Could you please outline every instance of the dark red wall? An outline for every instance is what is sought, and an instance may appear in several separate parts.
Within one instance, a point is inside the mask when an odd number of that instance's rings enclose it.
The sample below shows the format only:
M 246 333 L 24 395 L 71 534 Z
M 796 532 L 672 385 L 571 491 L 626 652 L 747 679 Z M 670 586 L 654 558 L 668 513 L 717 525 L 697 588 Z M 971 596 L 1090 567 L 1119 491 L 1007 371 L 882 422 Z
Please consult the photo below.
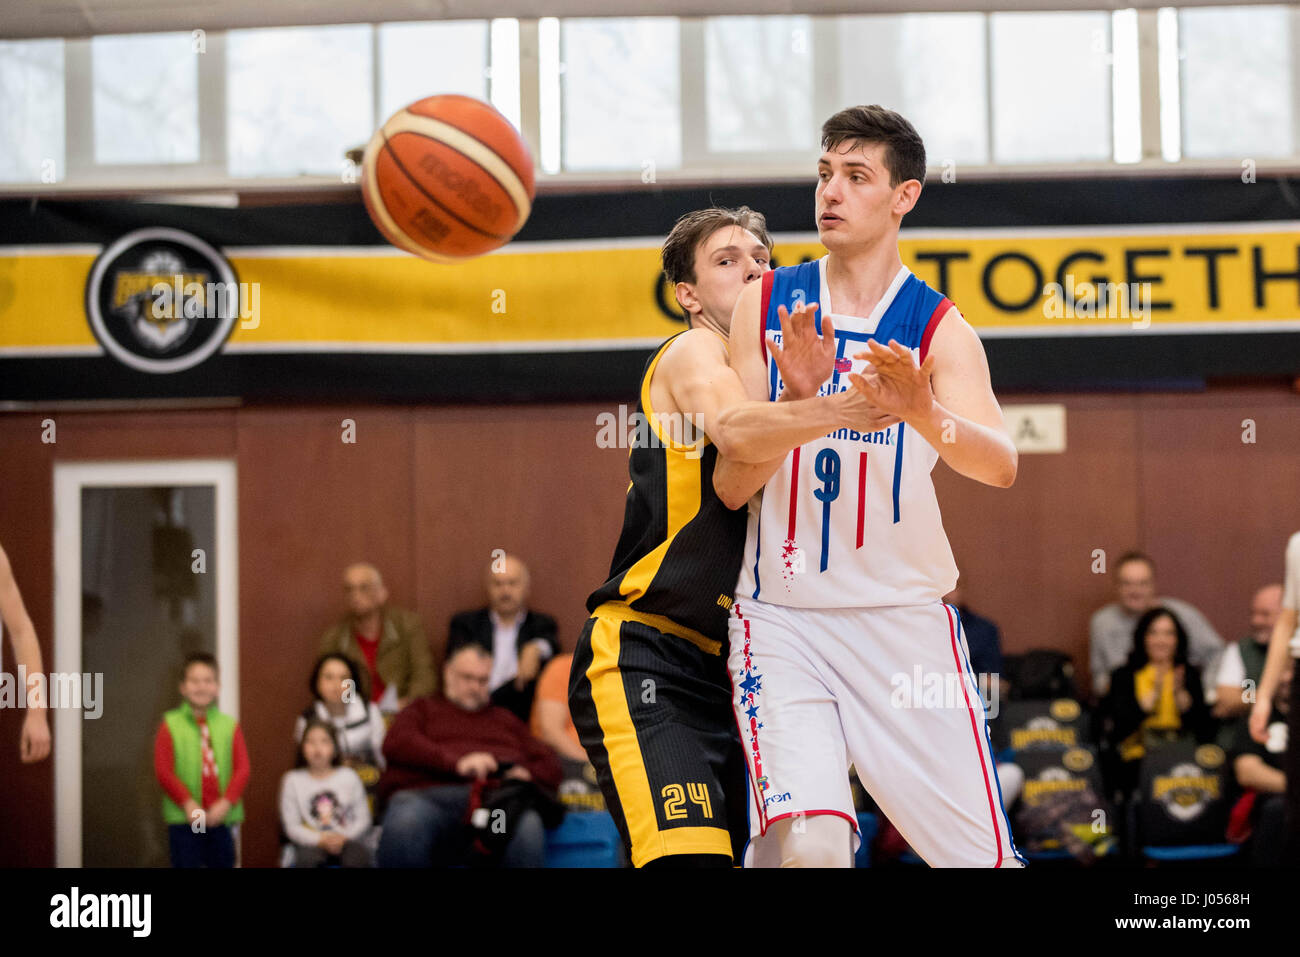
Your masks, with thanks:
M 585 618 L 584 597 L 603 578 L 619 528 L 626 485 L 626 450 L 598 448 L 596 418 L 610 403 L 541 406 L 258 408 L 179 412 L 17 413 L 0 416 L 0 539 L 10 555 L 50 669 L 53 627 L 53 466 L 56 461 L 196 456 L 235 458 L 239 471 L 241 717 L 254 765 L 244 836 L 245 864 L 270 867 L 276 861 L 276 786 L 290 760 L 292 720 L 305 704 L 305 680 L 319 634 L 339 611 L 341 569 L 353 560 L 369 560 L 383 571 L 394 603 L 418 609 L 439 652 L 452 612 L 482 604 L 481 575 L 494 547 L 519 552 L 532 567 L 534 605 L 558 617 L 563 644 L 571 647 Z M 1229 639 L 1242 633 L 1251 589 L 1281 577 L 1285 538 L 1300 527 L 1300 396 L 1282 387 L 1244 387 L 1174 395 L 1002 396 L 1003 401 L 1065 402 L 1069 451 L 1061 455 L 1022 455 L 1019 478 L 1010 491 L 979 486 L 938 465 L 934 476 L 969 602 L 1002 626 L 1006 652 L 1049 646 L 1066 650 L 1086 672 L 1086 618 L 1109 594 L 1109 578 L 1092 573 L 1093 549 L 1104 549 L 1110 560 L 1137 545 L 1156 556 L 1161 590 L 1195 602 Z M 22 767 L 16 754 L 22 712 L 0 711 L 0 865 L 52 865 L 54 857 L 52 762 Z M 57 444 L 42 445 L 40 422 L 49 415 L 57 421 Z M 356 444 L 340 441 L 345 417 L 356 422 Z M 1256 443 L 1242 444 L 1242 422 L 1255 420 Z

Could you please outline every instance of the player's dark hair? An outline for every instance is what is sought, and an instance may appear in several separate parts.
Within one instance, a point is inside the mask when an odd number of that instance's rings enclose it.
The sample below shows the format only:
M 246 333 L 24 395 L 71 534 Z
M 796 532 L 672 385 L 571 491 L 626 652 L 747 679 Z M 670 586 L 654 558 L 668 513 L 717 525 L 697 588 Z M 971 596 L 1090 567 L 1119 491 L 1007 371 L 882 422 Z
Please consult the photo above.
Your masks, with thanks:
M 328 734 L 333 748 L 331 766 L 337 767 L 341 765 L 342 761 L 335 728 L 331 723 L 316 718 L 307 721 L 298 744 L 295 767 L 304 768 L 308 766 L 304 748 L 309 733 L 314 729 L 322 729 Z
M 181 669 L 181 679 L 185 679 L 191 666 L 195 664 L 202 664 L 211 668 L 219 678 L 219 669 L 216 657 L 212 653 L 204 651 L 195 651 L 186 655 L 183 661 Z
M 661 251 L 664 278 L 674 287 L 678 282 L 696 283 L 695 258 L 698 246 L 718 229 L 729 226 L 736 226 L 751 232 L 771 252 L 774 244 L 768 232 L 764 215 L 745 206 L 733 208 L 710 207 L 687 213 L 679 218 L 666 238 Z
M 1175 666 L 1188 664 L 1189 640 L 1187 633 L 1178 617 L 1168 608 L 1157 606 L 1144 613 L 1138 620 L 1134 629 L 1133 647 L 1128 660 L 1128 666 L 1134 671 L 1141 670 L 1150 660 L 1146 649 L 1145 638 L 1155 620 L 1166 615 L 1172 621 L 1177 637 L 1177 644 L 1173 660 Z
M 891 189 L 910 179 L 914 179 L 924 184 L 926 172 L 926 155 L 922 139 L 910 122 L 898 113 L 877 105 L 849 107 L 836 113 L 823 124 L 821 144 L 823 151 L 830 150 L 838 151 L 840 146 L 846 143 L 852 146 L 859 142 L 884 144 L 884 161 L 890 172 Z
M 1153 577 L 1155 573 L 1155 564 L 1149 555 L 1139 550 L 1132 550 L 1122 555 L 1116 562 L 1114 566 L 1116 576 L 1118 576 L 1120 569 L 1126 564 L 1136 561 L 1141 561 L 1146 563 L 1150 569 Z

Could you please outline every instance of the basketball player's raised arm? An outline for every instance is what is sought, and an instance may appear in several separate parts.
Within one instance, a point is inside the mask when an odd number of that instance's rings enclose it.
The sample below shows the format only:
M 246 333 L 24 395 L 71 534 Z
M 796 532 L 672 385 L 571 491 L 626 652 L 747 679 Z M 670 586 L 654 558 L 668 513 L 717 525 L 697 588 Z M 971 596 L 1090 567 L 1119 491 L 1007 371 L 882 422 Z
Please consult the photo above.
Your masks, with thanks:
M 872 367 L 868 376 L 850 375 L 853 384 L 884 410 L 894 413 L 929 442 L 948 465 L 962 475 L 996 487 L 1010 487 L 1017 475 L 1018 455 L 1004 425 L 1001 409 L 992 391 L 987 360 L 980 339 L 955 306 L 946 313 L 934 333 L 926 361 L 918 368 L 910 350 L 894 342 L 887 346 L 874 341 L 856 357 L 869 359 Z

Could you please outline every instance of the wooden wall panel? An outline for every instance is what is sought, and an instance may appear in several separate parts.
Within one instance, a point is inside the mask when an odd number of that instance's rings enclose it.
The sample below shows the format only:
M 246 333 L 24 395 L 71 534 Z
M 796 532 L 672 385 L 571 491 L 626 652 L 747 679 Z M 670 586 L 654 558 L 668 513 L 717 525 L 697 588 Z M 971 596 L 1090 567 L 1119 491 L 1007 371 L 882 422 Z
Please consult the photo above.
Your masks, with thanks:
M 1162 592 L 1194 603 L 1229 642 L 1247 632 L 1249 599 L 1259 586 L 1283 580 L 1283 551 L 1288 537 L 1300 527 L 1300 396 L 1282 391 L 1242 389 L 1228 393 L 1194 396 L 1145 396 L 1139 403 L 1142 426 L 1140 438 L 1142 470 L 1136 498 L 1141 508 L 1140 539 L 1157 564 L 1157 586 Z M 1243 442 L 1245 419 L 1254 422 L 1254 442 Z
M 572 648 L 586 619 L 585 598 L 605 578 L 621 525 L 627 484 L 627 450 L 597 448 L 596 416 L 609 407 L 590 403 L 558 406 L 467 409 L 421 412 L 417 417 L 415 453 L 419 492 L 413 505 L 419 532 L 417 566 L 421 605 L 441 653 L 452 614 L 484 605 L 483 574 L 496 547 L 520 554 L 531 570 L 533 607 L 557 618 L 562 648 Z
M 277 852 L 278 778 L 292 765 L 294 719 L 310 701 L 306 684 L 322 631 L 343 613 L 341 575 L 347 564 L 361 560 L 372 562 L 382 573 L 394 605 L 415 606 L 413 555 L 415 532 L 411 506 L 414 495 L 410 411 L 378 407 L 310 410 L 249 410 L 240 413 L 238 449 L 239 477 L 241 708 L 253 772 L 247 793 L 243 848 L 246 864 L 273 867 Z M 344 443 L 344 418 L 354 420 L 356 443 Z

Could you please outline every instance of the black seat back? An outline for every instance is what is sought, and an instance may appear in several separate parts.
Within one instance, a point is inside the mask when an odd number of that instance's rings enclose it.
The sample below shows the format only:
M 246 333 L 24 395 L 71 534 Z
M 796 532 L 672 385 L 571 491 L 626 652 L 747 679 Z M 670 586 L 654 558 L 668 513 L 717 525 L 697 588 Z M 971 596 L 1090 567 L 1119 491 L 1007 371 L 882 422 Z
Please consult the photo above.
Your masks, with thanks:
M 1168 741 L 1149 743 L 1141 765 L 1138 821 L 1141 845 L 1146 846 L 1175 846 L 1220 844 L 1224 842 L 1229 808 L 1228 793 L 1228 767 L 1224 751 L 1217 744 L 1199 744 L 1188 735 Z

